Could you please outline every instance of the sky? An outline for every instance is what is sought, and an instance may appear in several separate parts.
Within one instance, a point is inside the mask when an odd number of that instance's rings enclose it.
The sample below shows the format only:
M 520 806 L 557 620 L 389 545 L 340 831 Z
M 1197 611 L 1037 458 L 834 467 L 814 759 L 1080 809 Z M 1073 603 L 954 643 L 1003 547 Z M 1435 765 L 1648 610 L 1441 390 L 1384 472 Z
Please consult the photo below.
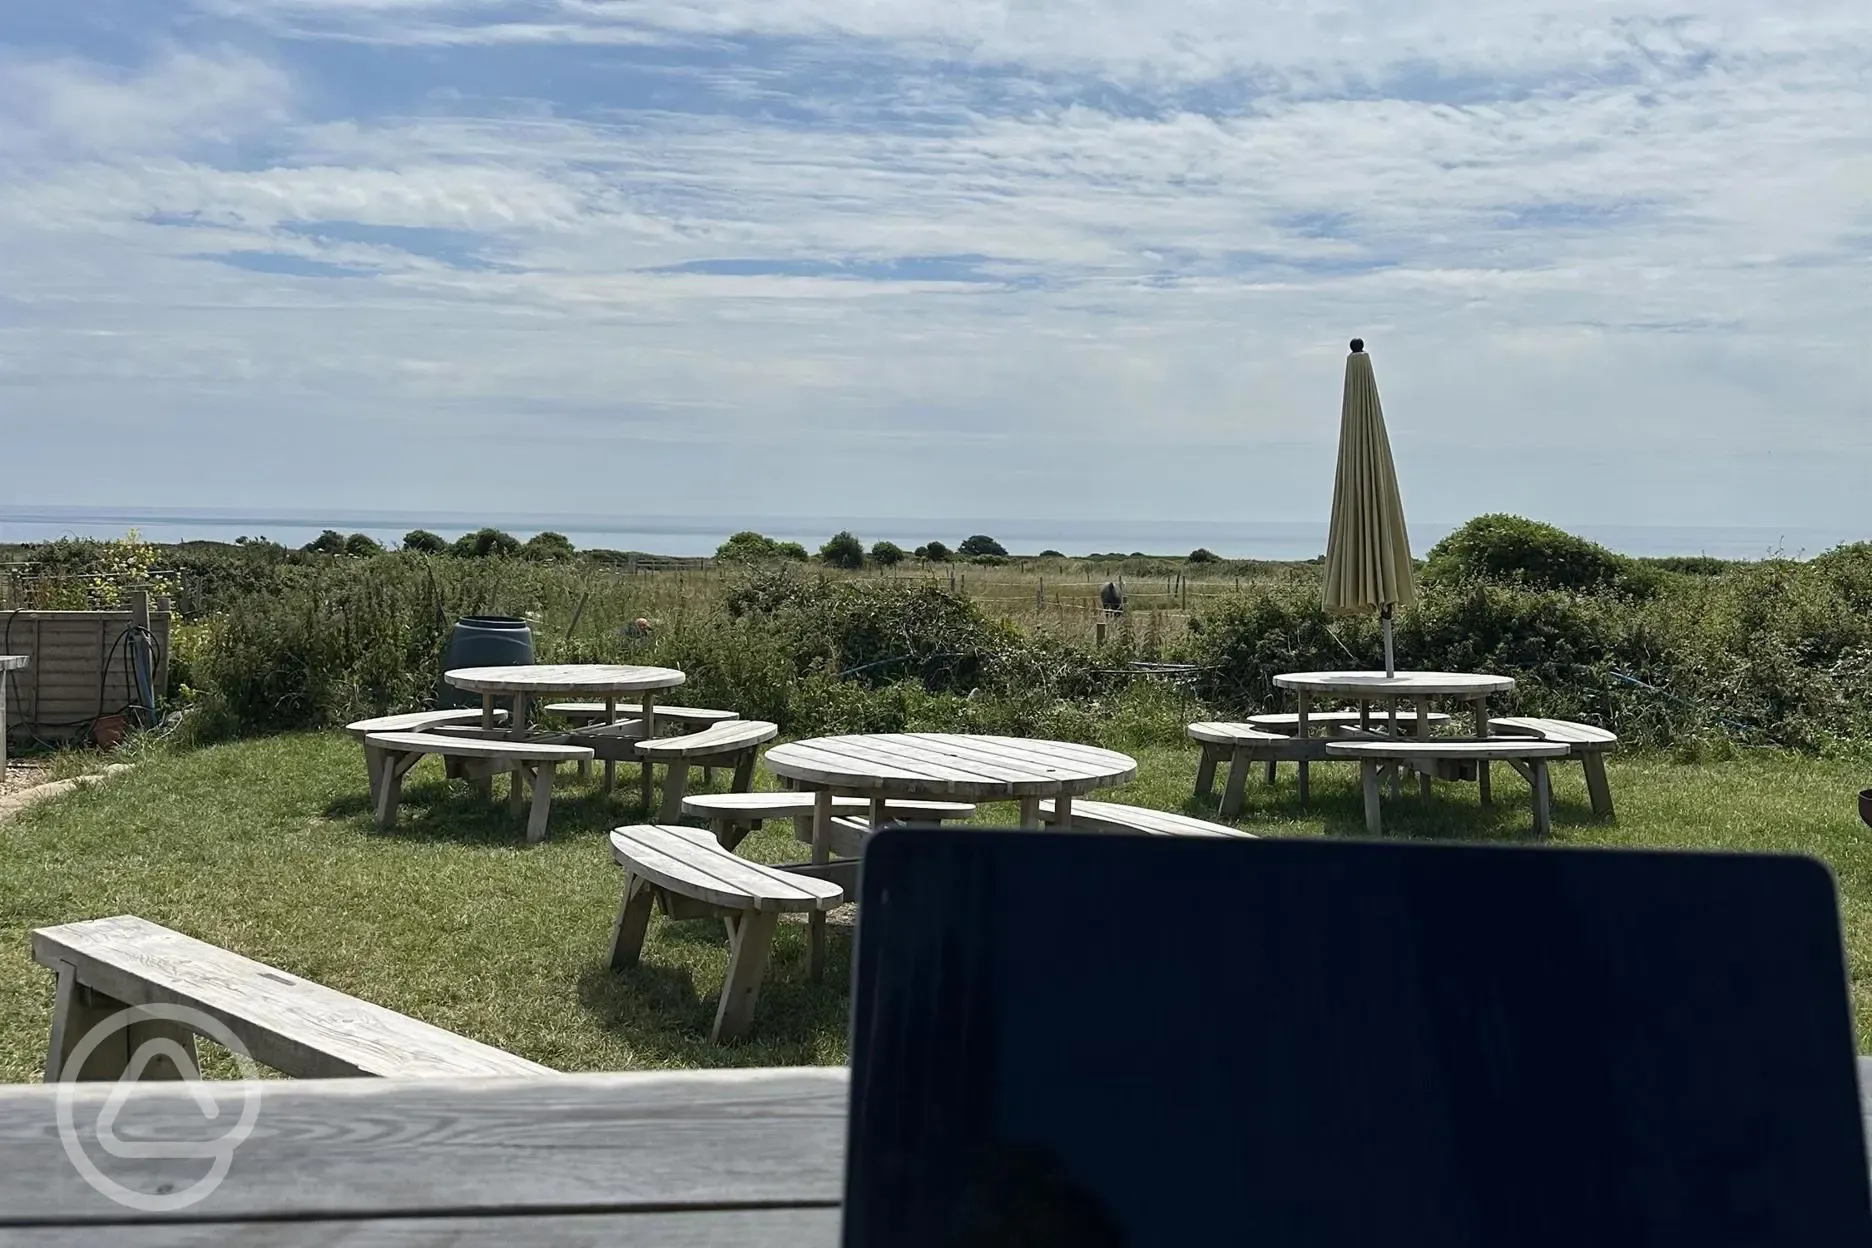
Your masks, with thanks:
M 1501 509 L 1564 524 L 1813 526 L 1872 531 L 1872 298 L 1872 6 L 1861 0 L 1326 0 L 0 0 L 0 500 L 13 504 L 654 515 L 1008 517 L 1214 522 L 1325 520 L 1347 338 L 1362 335 L 1372 351 L 1410 517 L 1440 523 Z

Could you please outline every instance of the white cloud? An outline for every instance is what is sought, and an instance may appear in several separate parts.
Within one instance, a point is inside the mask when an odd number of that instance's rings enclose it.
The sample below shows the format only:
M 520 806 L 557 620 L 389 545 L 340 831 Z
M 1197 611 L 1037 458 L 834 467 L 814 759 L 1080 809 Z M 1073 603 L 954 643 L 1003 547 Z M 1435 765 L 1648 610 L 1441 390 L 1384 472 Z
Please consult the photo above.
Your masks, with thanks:
M 1490 474 L 1518 474 L 1530 499 L 1636 515 L 1658 509 L 1632 473 L 1684 447 L 1725 481 L 1788 445 L 1864 440 L 1867 247 L 1872 148 L 1861 83 L 1872 62 L 1872 13 L 1818 0 L 1771 9 L 1722 0 L 1685 20 L 1660 0 L 1592 4 L 1263 6 L 1212 3 L 994 4 L 325 0 L 217 0 L 218 19 L 300 36 L 244 52 L 171 43 L 134 71 L 12 52 L 0 78 L 0 250 L 0 385 L 82 407 L 143 400 L 186 441 L 191 398 L 207 411 L 243 395 L 257 424 L 318 411 L 440 435 L 496 413 L 523 413 L 542 436 L 685 445 L 713 439 L 751 480 L 767 457 L 834 432 L 877 474 L 909 443 L 974 489 L 1006 488 L 982 454 L 1041 464 L 1064 452 L 1096 479 L 1098 447 L 1119 459 L 1184 445 L 1195 462 L 1313 454 L 1330 440 L 1338 358 L 1353 331 L 1372 339 L 1398 433 L 1462 466 L 1415 515 L 1459 516 L 1499 490 Z M 617 61 L 608 93 L 517 98 L 464 72 L 460 91 L 347 107 L 351 83 L 312 51 L 312 34 L 428 46 L 394 55 L 450 58 L 435 40 L 572 41 L 802 40 L 779 57 L 660 62 L 654 85 L 692 91 L 686 103 L 643 87 L 639 61 Z M 1278 471 L 1200 505 L 1275 516 L 1306 504 L 1311 477 Z M 1828 506 L 1805 475 L 1694 500 L 1810 511 Z M 1200 497 L 1171 479 L 1142 483 L 1134 507 L 1176 515 Z M 1622 451 L 1582 483 L 1578 457 L 1592 446 Z M 740 262 L 725 272 L 669 272 L 695 262 Z M 986 257 L 922 268 L 905 257 Z M 564 49 L 568 69 L 606 51 Z M 932 64 L 938 52 L 994 72 Z

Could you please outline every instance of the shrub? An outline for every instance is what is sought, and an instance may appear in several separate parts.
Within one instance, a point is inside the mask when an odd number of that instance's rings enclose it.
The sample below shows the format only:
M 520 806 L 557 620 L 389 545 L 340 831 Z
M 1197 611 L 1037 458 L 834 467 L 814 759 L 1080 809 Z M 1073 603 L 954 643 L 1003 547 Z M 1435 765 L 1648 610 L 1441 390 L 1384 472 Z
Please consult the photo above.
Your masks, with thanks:
M 922 561 L 934 563 L 947 562 L 952 558 L 951 553 L 945 544 L 939 541 L 932 541 L 919 547 L 913 552 L 914 557 Z
M 542 531 L 527 540 L 521 549 L 523 557 L 538 562 L 566 562 L 576 558 L 577 552 L 570 540 L 563 535 L 552 531 Z
M 316 538 L 301 548 L 306 552 L 319 554 L 336 555 L 345 553 L 346 541 L 344 535 L 334 530 L 326 529 Z
M 1511 515 L 1493 514 L 1475 518 L 1432 547 L 1423 570 L 1426 580 L 1447 582 L 1469 578 L 1511 581 L 1537 589 L 1585 591 L 1647 588 L 1647 576 L 1630 561 L 1598 544 L 1546 524 Z
M 490 557 L 511 558 L 519 555 L 523 549 L 521 543 L 509 533 L 489 527 L 459 537 L 451 548 L 451 553 L 458 557 L 486 558 Z
M 383 546 L 368 535 L 361 533 L 354 533 L 345 538 L 344 545 L 344 553 L 349 556 L 363 558 L 372 557 L 383 553 Z
M 1220 561 L 1218 556 L 1206 548 L 1196 548 L 1187 558 L 1187 562 L 1194 564 L 1212 564 Z
M 1008 557 L 1008 552 L 998 541 L 986 535 L 977 534 L 966 538 L 957 549 L 957 553 L 967 558 L 997 557 L 1004 558 Z
M 1062 559 L 1066 557 L 1063 553 L 1057 550 L 1049 548 L 1041 551 L 1038 556 L 1040 558 L 1049 558 Z
M 806 562 L 810 557 L 804 545 L 796 541 L 776 542 L 776 552 L 783 559 L 801 562 Z
M 418 553 L 434 555 L 445 553 L 448 549 L 448 544 L 445 539 L 434 533 L 423 529 L 416 529 L 404 535 L 401 545 L 402 550 Z
M 849 570 L 859 570 L 864 565 L 865 553 L 862 544 L 850 531 L 841 531 L 826 542 L 820 549 L 820 559 L 829 566 Z
M 871 548 L 869 556 L 873 563 L 885 567 L 894 566 L 902 562 L 906 555 L 902 548 L 889 540 L 876 542 Z
M 754 531 L 742 531 L 733 535 L 719 546 L 715 554 L 715 559 L 729 561 L 752 561 L 776 559 L 781 557 L 780 544 L 773 539 Z

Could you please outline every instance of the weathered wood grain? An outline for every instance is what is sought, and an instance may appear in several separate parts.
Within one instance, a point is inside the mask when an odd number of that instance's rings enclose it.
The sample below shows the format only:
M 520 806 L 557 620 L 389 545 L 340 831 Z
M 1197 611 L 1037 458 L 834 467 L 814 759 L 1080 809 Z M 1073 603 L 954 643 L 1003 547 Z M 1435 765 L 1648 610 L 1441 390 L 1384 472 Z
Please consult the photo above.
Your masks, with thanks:
M 726 756 L 750 749 L 773 739 L 779 734 L 777 725 L 764 721 L 737 720 L 719 722 L 695 733 L 639 741 L 635 747 L 639 756 L 661 762 L 671 760 Z
M 1456 740 L 1391 740 L 1369 739 L 1328 742 L 1327 753 L 1332 757 L 1414 762 L 1441 759 L 1451 759 L 1467 761 L 1521 759 L 1543 759 L 1564 757 L 1568 751 L 1567 745 L 1521 738 L 1480 741 Z
M 645 666 L 602 664 L 541 664 L 455 669 L 445 672 L 445 681 L 461 689 L 487 694 L 519 694 L 575 693 L 613 695 L 650 692 L 678 687 L 687 681 L 684 673 L 675 669 Z
M 137 1191 L 188 1186 L 207 1169 L 202 1158 L 109 1157 L 96 1145 L 94 1127 L 107 1096 L 117 1090 L 122 1104 L 114 1129 L 123 1141 L 219 1141 L 240 1115 L 248 1088 L 262 1096 L 253 1134 L 235 1152 L 227 1178 L 204 1202 L 167 1219 L 319 1217 L 352 1219 L 556 1211 L 708 1208 L 726 1205 L 832 1205 L 842 1196 L 847 1077 L 843 1068 L 567 1075 L 552 1079 L 432 1079 L 211 1082 L 196 1086 L 213 1097 L 219 1113 L 209 1121 L 188 1090 L 177 1084 L 81 1085 L 74 1090 L 74 1119 L 86 1151 L 112 1179 Z M 137 1216 L 94 1191 L 75 1170 L 60 1143 L 53 1089 L 40 1085 L 0 1086 L 0 1226 L 37 1222 L 97 1223 Z
M 1136 833 L 1159 836 L 1188 836 L 1254 839 L 1253 834 L 1231 827 L 1176 813 L 1118 803 L 1081 799 L 1073 803 L 1072 814 L 1075 828 L 1090 831 Z M 1056 807 L 1053 800 L 1042 800 L 1039 813 L 1045 822 L 1052 822 Z
M 31 939 L 33 960 L 50 969 L 73 968 L 77 982 L 125 1005 L 182 1004 L 222 1021 L 259 1063 L 302 1077 L 554 1074 L 549 1068 L 133 916 L 125 915 L 33 930 Z
M 586 746 L 513 740 L 498 740 L 442 733 L 392 732 L 368 734 L 364 741 L 371 747 L 401 754 L 442 754 L 463 757 L 539 762 L 575 761 L 593 758 L 593 751 Z
M 1490 674 L 1431 672 L 1400 672 L 1388 677 L 1381 671 L 1342 671 L 1328 672 L 1287 673 L 1273 677 L 1273 683 L 1280 688 L 1345 698 L 1438 696 L 1469 697 L 1511 691 L 1515 686 L 1514 678 Z
M 150 1224 L 110 1228 L 107 1242 L 115 1248 L 366 1248 L 515 1248 L 519 1245 L 548 1245 L 564 1248 L 837 1248 L 841 1213 L 836 1206 L 603 1213 L 540 1216 L 523 1212 L 447 1218 Z M 0 1248 L 96 1248 L 102 1241 L 98 1227 L 0 1229 Z
M 963 734 L 905 733 L 818 738 L 775 746 L 766 753 L 765 764 L 775 774 L 804 784 L 890 798 L 943 797 L 988 800 L 1068 796 L 1126 782 L 1136 776 L 1136 761 L 1116 752 L 1071 744 Z
M 724 909 L 781 912 L 831 909 L 842 902 L 842 890 L 835 885 L 743 859 L 720 846 L 710 834 L 694 828 L 640 825 L 616 829 L 609 835 L 614 860 L 632 874 L 647 878 L 657 885 Z

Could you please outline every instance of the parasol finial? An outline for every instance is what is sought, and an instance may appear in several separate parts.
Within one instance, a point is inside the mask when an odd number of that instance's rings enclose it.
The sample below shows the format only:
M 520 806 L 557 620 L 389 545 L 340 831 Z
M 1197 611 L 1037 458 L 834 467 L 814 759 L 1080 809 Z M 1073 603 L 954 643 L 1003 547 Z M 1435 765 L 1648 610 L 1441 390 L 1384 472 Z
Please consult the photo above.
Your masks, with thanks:
M 1364 340 L 1361 338 L 1353 338 L 1350 343 L 1350 348 L 1352 352 L 1359 353 L 1364 351 Z

